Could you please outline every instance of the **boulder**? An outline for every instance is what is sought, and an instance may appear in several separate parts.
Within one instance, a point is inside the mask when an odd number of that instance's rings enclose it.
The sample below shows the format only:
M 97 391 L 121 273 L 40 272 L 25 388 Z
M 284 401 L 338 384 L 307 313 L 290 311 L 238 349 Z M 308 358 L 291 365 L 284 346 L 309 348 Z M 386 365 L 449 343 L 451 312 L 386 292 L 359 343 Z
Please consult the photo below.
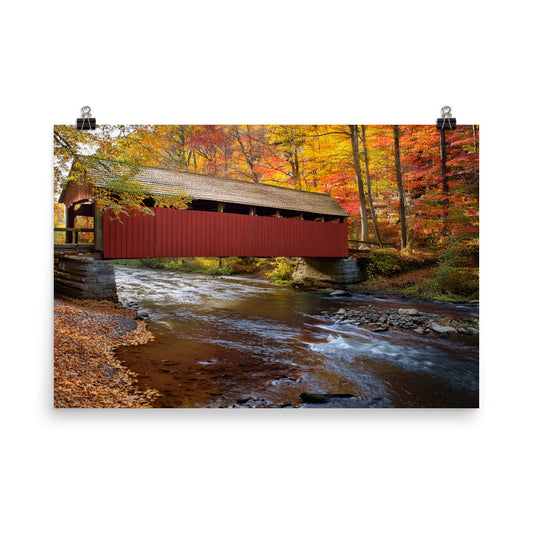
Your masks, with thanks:
M 419 315 L 419 311 L 417 309 L 411 308 L 400 308 L 399 310 L 398 308 L 398 313 L 404 315 L 414 316 L 418 316 Z
M 434 332 L 441 333 L 455 333 L 457 332 L 456 328 L 450 326 L 440 325 L 442 324 L 431 323 L 430 326 Z
M 328 403 L 330 400 L 329 396 L 325 394 L 307 393 L 305 392 L 300 394 L 300 398 L 302 402 L 307 403 L 315 403 L 321 404 Z

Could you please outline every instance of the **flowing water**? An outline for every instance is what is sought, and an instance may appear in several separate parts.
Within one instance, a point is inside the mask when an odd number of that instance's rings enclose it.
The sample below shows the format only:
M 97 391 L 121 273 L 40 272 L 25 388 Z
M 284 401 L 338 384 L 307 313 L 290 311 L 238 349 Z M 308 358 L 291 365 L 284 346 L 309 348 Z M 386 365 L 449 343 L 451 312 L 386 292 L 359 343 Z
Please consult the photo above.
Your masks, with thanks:
M 474 407 L 478 405 L 478 337 L 463 335 L 441 336 L 394 330 L 379 333 L 351 325 L 336 324 L 321 312 L 355 308 L 369 304 L 380 307 L 415 307 L 421 311 L 463 318 L 478 318 L 478 307 L 379 298 L 366 296 L 333 297 L 323 294 L 299 291 L 255 278 L 239 277 L 215 277 L 197 274 L 116 265 L 116 278 L 120 301 L 146 317 L 156 339 L 146 345 L 120 348 L 117 356 L 138 374 L 141 386 L 159 389 L 162 395 L 155 407 L 296 407 L 302 405 L 300 393 L 316 393 L 333 395 L 328 403 L 318 407 Z

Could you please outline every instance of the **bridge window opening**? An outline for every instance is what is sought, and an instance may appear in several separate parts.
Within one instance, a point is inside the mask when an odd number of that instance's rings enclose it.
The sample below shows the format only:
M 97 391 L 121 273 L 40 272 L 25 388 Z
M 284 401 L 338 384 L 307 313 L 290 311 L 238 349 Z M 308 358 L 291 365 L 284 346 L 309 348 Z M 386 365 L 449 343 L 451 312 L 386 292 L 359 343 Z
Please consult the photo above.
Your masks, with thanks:
M 94 218 L 91 216 L 77 216 L 75 222 L 74 227 L 78 229 L 87 229 L 94 230 Z M 94 231 L 88 232 L 79 231 L 76 232 L 77 240 L 76 242 L 86 244 L 92 244 L 94 241 Z
M 218 202 L 206 200 L 194 200 L 189 203 L 188 209 L 199 211 L 218 212 Z
M 295 219 L 299 219 L 300 217 L 300 213 L 296 211 L 290 210 L 280 210 L 280 217 L 282 218 Z
M 342 217 L 326 216 L 325 216 L 324 220 L 326 221 L 324 222 L 335 223 L 342 223 L 343 221 Z
M 318 215 L 314 213 L 304 212 L 303 215 L 303 220 L 310 221 L 315 221 L 319 219 L 319 215 Z
M 81 200 L 70 205 L 66 211 L 66 223 L 65 230 L 61 231 L 58 227 L 58 235 L 53 238 L 56 243 L 77 243 L 92 244 L 94 241 L 94 208 L 92 202 L 85 200 Z M 87 228 L 87 232 L 79 231 Z
M 256 207 L 256 212 L 257 216 L 270 217 L 275 217 L 276 215 L 276 210 L 272 208 L 264 207 Z
M 250 213 L 250 206 L 241 204 L 235 204 L 228 203 L 224 204 L 224 213 L 242 214 L 249 215 Z

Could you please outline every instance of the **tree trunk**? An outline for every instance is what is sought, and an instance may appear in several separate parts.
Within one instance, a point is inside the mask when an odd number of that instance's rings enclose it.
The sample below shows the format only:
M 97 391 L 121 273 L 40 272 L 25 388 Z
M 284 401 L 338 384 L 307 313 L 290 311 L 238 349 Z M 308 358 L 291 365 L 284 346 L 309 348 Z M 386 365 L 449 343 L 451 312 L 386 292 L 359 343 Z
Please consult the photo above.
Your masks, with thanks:
M 301 190 L 302 188 L 300 170 L 298 155 L 298 149 L 294 147 L 294 161 L 293 168 L 294 178 L 297 185 L 297 188 Z
M 405 201 L 401 170 L 400 151 L 400 147 L 399 138 L 400 134 L 398 124 L 393 126 L 394 131 L 395 163 L 396 177 L 399 195 L 399 212 L 401 228 L 401 250 L 405 249 L 407 246 L 407 229 L 405 211 Z
M 366 201 L 359 154 L 358 131 L 358 125 L 349 125 L 352 148 L 353 158 L 356 176 L 356 182 L 358 190 L 361 219 L 361 241 L 369 241 L 368 224 Z
M 447 160 L 446 145 L 445 130 L 443 127 L 440 131 L 440 138 L 441 160 L 441 168 L 442 186 L 442 190 L 443 194 L 448 195 L 449 191 L 449 188 L 447 176 L 447 165 L 446 167 Z
M 440 139 L 441 161 L 441 172 L 442 188 L 442 192 L 445 198 L 442 203 L 443 211 L 443 233 L 446 234 L 448 233 L 449 200 L 449 187 L 447 173 L 447 163 L 446 136 L 445 131 L 446 131 L 443 127 L 440 131 Z
M 382 243 L 378 227 L 376 214 L 373 203 L 371 184 L 371 178 L 369 170 L 369 162 L 367 146 L 366 139 L 365 126 L 361 125 L 363 148 L 365 162 L 365 166 L 367 186 L 368 199 L 371 215 L 375 235 L 380 247 L 382 247 Z

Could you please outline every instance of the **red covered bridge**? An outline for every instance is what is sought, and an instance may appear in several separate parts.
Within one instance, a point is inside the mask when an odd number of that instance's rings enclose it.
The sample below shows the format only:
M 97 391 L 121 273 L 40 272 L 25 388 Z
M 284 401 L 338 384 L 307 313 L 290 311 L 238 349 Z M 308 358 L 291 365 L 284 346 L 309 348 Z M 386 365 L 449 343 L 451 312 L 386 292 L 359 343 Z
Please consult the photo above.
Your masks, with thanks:
M 187 257 L 274 257 L 289 256 L 335 258 L 348 257 L 347 222 L 348 214 L 328 195 L 186 172 L 144 167 L 134 176 L 135 182 L 141 185 L 145 198 L 144 203 L 154 211 L 155 215 L 122 216 L 120 222 L 103 213 L 94 205 L 95 188 L 104 188 L 118 176 L 105 164 L 94 164 L 80 173 L 81 178 L 68 180 L 59 200 L 66 205 L 67 227 L 75 230 L 67 232 L 67 242 L 76 242 L 76 216 L 94 216 L 94 250 L 102 253 L 104 259 L 123 258 Z M 187 209 L 157 208 L 152 195 L 182 195 L 192 198 Z

